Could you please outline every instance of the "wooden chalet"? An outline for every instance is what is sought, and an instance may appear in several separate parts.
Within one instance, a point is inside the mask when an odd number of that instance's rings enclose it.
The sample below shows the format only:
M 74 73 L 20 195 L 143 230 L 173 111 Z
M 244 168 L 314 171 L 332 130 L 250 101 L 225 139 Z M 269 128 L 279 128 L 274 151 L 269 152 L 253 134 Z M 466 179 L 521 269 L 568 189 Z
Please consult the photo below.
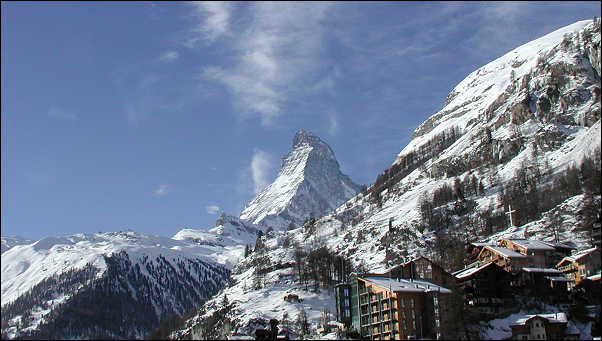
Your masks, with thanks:
M 566 277 L 574 281 L 575 285 L 579 284 L 586 277 L 596 274 L 601 268 L 601 258 L 600 249 L 596 247 L 588 249 L 576 253 L 568 257 L 563 258 L 557 265 L 557 267 L 564 275 Z
M 454 272 L 453 274 L 458 281 L 460 287 L 464 294 L 464 300 L 465 304 L 484 314 L 497 314 L 502 313 L 506 303 L 512 299 L 512 296 L 510 284 L 512 279 L 512 275 L 494 262 L 492 261 L 482 265 L 477 265 Z
M 484 246 L 497 246 L 493 243 L 489 242 L 472 242 L 467 244 L 466 249 L 466 263 L 469 264 L 476 262 L 478 260 L 478 256 L 479 254 L 482 250 Z
M 421 279 L 439 285 L 449 287 L 453 287 L 456 283 L 454 276 L 449 273 L 436 263 L 423 256 L 420 256 L 393 268 L 389 271 L 385 272 L 383 276 L 389 276 L 406 279 Z
M 503 239 L 498 242 L 498 246 L 506 248 L 526 256 L 528 256 L 528 265 L 532 267 L 537 267 L 544 268 L 555 265 L 552 261 L 554 253 L 556 252 L 556 248 L 546 243 L 537 240 L 521 239 Z
M 568 329 L 568 320 L 565 313 L 559 312 L 561 313 L 554 313 L 530 315 L 525 315 L 521 316 L 510 325 L 512 332 L 512 340 L 575 340 L 579 338 L 579 334 L 578 330 Z
M 562 275 L 562 272 L 556 269 L 551 268 L 523 267 L 519 273 L 513 285 L 517 287 L 521 290 L 523 295 L 543 297 L 550 303 L 564 303 L 568 301 L 568 286 L 572 281 Z
M 517 273 L 524 267 L 528 266 L 528 257 L 520 253 L 511 250 L 505 247 L 485 245 L 477 257 L 479 263 L 484 264 L 490 262 L 494 262 L 508 272 Z

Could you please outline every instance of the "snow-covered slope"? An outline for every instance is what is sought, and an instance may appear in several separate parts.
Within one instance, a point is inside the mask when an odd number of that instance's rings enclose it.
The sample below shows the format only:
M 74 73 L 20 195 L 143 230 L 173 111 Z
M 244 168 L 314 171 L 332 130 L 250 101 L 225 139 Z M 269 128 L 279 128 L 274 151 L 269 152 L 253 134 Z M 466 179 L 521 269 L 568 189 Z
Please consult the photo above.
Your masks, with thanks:
M 252 200 L 247 205 L 240 215 L 241 220 L 273 227 L 280 230 L 286 229 L 291 222 L 299 226 L 309 217 L 317 218 L 331 211 L 359 192 L 360 187 L 354 183 L 345 175 L 341 173 L 339 165 L 331 148 L 318 137 L 310 132 L 299 130 L 293 139 L 292 149 L 283 160 L 276 179 Z
M 3 253 L 13 247 L 17 245 L 29 244 L 33 242 L 33 241 L 21 237 L 15 236 L 2 236 L 1 239 L 1 251 L 0 253 Z
M 211 257 L 220 264 L 230 268 L 236 264 L 244 255 L 245 246 L 253 247 L 257 238 L 259 229 L 252 224 L 243 222 L 238 218 L 233 216 L 229 216 L 223 213 L 216 222 L 216 226 L 208 230 L 188 229 L 184 229 L 175 234 L 173 240 L 186 240 L 204 246 L 208 249 L 212 250 Z
M 473 72 L 450 93 L 444 107 L 417 128 L 410 143 L 402 149 L 390 168 L 378 177 L 374 185 L 315 221 L 313 225 L 267 236 L 265 254 L 253 254 L 232 269 L 233 281 L 208 303 L 198 315 L 188 321 L 187 327 L 172 334 L 177 338 L 213 327 L 205 324 L 221 310 L 224 293 L 231 301 L 226 314 L 242 332 L 250 332 L 258 320 L 281 319 L 284 312 L 294 319 L 302 308 L 312 312 L 310 318 L 315 324 L 323 307 L 331 309 L 333 297 L 304 291 L 295 273 L 295 255 L 299 250 L 307 252 L 323 246 L 364 270 L 377 272 L 422 253 L 450 270 L 456 253 L 463 257 L 465 241 L 513 236 L 554 241 L 554 227 L 561 241 L 571 241 L 581 248 L 587 248 L 589 241 L 583 231 L 576 231 L 580 211 L 584 205 L 584 193 L 558 193 L 553 190 L 569 165 L 579 166 L 585 156 L 597 158 L 597 180 L 599 185 L 600 111 L 600 20 L 595 23 L 582 20 L 522 46 Z M 258 222 L 271 214 L 278 214 L 292 198 L 292 190 L 301 181 L 299 165 L 305 163 L 310 145 L 295 147 L 285 160 L 277 181 L 247 206 L 241 217 Z M 526 169 L 534 193 L 543 201 L 549 199 L 551 207 L 537 206 L 542 213 L 535 218 L 523 218 L 516 226 L 508 227 L 504 194 L 518 182 L 517 174 Z M 312 300 L 310 305 L 284 302 L 281 297 L 286 293 L 294 293 Z M 452 189 L 451 199 L 436 202 L 433 195 L 445 185 Z M 432 203 L 431 213 L 441 218 L 424 222 L 423 202 Z M 445 251 L 446 242 L 459 240 Z M 594 198 L 599 210 L 600 198 L 598 193 Z M 270 263 L 266 271 L 262 263 Z M 224 331 L 223 325 L 214 329 Z
M 349 225 L 347 233 L 352 245 L 341 246 L 339 239 L 330 239 L 332 247 L 368 263 L 376 269 L 384 267 L 384 244 L 378 241 L 386 235 L 390 224 L 404 235 L 403 246 L 393 252 L 405 257 L 418 253 L 430 253 L 432 244 L 427 243 L 441 226 L 421 227 L 420 199 L 431 198 L 436 190 L 445 184 L 453 188 L 456 180 L 462 181 L 473 175 L 483 184 L 484 193 L 469 196 L 478 205 L 464 216 L 452 215 L 447 227 L 465 228 L 470 219 L 478 219 L 479 212 L 492 209 L 502 215 L 507 208 L 501 206 L 498 196 L 522 166 L 535 167 L 540 170 L 549 169 L 539 188 L 550 185 L 569 165 L 578 166 L 585 156 L 593 156 L 600 149 L 600 36 L 599 25 L 587 20 L 567 26 L 517 48 L 473 72 L 455 87 L 448 97 L 444 107 L 417 128 L 411 141 L 398 155 L 392 166 L 400 167 L 402 176 L 378 188 L 382 198 L 379 206 L 373 202 L 374 195 L 367 196 L 359 195 L 351 200 L 351 207 L 341 206 L 332 214 Z M 570 216 L 574 218 L 581 205 L 579 195 L 562 203 L 557 207 L 572 207 L 573 211 L 562 214 L 564 235 L 585 248 L 586 238 L 571 227 Z M 550 221 L 544 211 L 541 220 L 529 222 L 529 230 L 543 232 L 527 234 L 532 238 L 554 238 L 549 229 Z M 358 233 L 371 235 L 365 242 L 358 242 Z M 508 220 L 502 220 L 494 229 L 505 229 Z M 442 143 L 443 135 L 448 136 L 449 146 Z M 456 133 L 453 139 L 449 137 L 454 129 Z M 446 147 L 437 149 L 442 144 Z
M 20 323 L 19 333 L 58 338 L 69 336 L 70 329 L 60 331 L 68 334 L 34 334 L 38 332 L 47 332 L 53 328 L 37 330 L 46 315 L 54 317 L 46 323 L 57 323 L 62 318 L 67 318 L 70 311 L 90 308 L 81 306 L 81 301 L 90 302 L 91 297 L 97 297 L 96 290 L 109 290 L 102 295 L 108 300 L 112 297 L 121 297 L 151 314 L 141 325 L 130 321 L 130 326 L 115 330 L 104 330 L 110 335 L 121 337 L 142 337 L 165 316 L 174 313 L 180 314 L 200 306 L 206 298 L 222 287 L 228 277 L 228 269 L 216 264 L 210 248 L 188 241 L 128 232 L 110 232 L 45 238 L 31 244 L 14 246 L 1 255 L 3 325 L 8 324 L 2 331 L 8 335 L 17 336 L 15 326 Z M 133 307 L 111 306 L 117 317 Z M 88 326 L 79 326 L 73 330 L 95 329 L 95 324 Z M 89 292 L 83 299 L 82 292 Z M 25 315 L 34 317 L 23 320 Z M 93 336 L 81 333 L 81 337 Z

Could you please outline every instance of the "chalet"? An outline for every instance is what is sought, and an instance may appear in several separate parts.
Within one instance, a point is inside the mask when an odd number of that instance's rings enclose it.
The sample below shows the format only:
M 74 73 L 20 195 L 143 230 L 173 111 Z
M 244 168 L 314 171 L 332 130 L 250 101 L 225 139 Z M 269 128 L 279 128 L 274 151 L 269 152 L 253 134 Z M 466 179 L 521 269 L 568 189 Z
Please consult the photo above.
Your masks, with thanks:
M 579 284 L 585 277 L 593 275 L 599 271 L 601 267 L 601 258 L 600 250 L 596 247 L 584 250 L 576 253 L 563 259 L 557 264 L 557 268 L 564 274 L 564 276 L 574 281 L 575 285 Z
M 376 276 L 361 276 L 353 275 L 347 286 L 338 286 L 343 295 L 337 295 L 337 299 L 347 299 L 343 292 L 346 287 L 349 291 L 351 329 L 359 332 L 361 338 L 380 339 L 437 338 L 441 338 L 440 296 L 451 294 L 451 290 L 423 280 L 389 278 L 384 275 Z M 337 302 L 337 306 L 345 306 L 345 303 Z
M 478 261 L 481 263 L 493 262 L 500 266 L 505 270 L 509 272 L 516 273 L 520 271 L 524 267 L 528 266 L 528 257 L 520 253 L 511 250 L 505 247 L 493 246 L 485 245 L 478 256 Z
M 473 263 L 477 261 L 479 253 L 481 252 L 484 246 L 497 246 L 493 243 L 487 242 L 472 242 L 468 244 L 467 243 L 466 252 L 466 259 L 468 264 Z
M 420 279 L 439 285 L 447 287 L 453 286 L 455 283 L 455 278 L 436 263 L 423 256 L 421 256 L 393 268 L 384 274 L 386 276 L 390 275 L 393 277 L 397 277 L 405 279 Z
M 519 239 L 503 239 L 498 242 L 498 246 L 506 248 L 526 256 L 528 256 L 528 260 L 529 266 L 544 268 L 553 264 L 551 261 L 556 250 L 557 249 L 543 242 L 537 240 Z
M 585 305 L 595 305 L 599 306 L 602 298 L 602 288 L 600 272 L 595 275 L 589 276 L 581 280 L 578 284 L 574 286 L 573 290 L 576 300 Z
M 547 267 L 554 267 L 565 257 L 569 256 L 577 250 L 577 246 L 572 242 L 568 241 L 564 242 L 559 242 L 541 241 L 544 243 L 554 248 L 555 250 L 551 255 L 550 259 L 549 259 Z
M 512 279 L 512 275 L 494 262 L 490 262 L 483 265 L 466 268 L 452 273 L 458 281 L 461 288 L 464 294 L 464 300 L 465 304 L 475 309 L 480 313 L 493 315 L 503 313 L 503 309 L 512 298 L 512 294 L 510 291 L 510 283 Z
M 579 339 L 579 333 L 575 328 L 569 329 L 568 326 L 568 321 L 565 313 L 559 312 L 561 313 L 555 313 L 531 315 L 525 315 L 521 316 L 510 325 L 513 340 L 562 340 Z
M 568 302 L 568 284 L 573 281 L 562 276 L 562 272 L 556 269 L 550 268 L 524 267 L 520 271 L 514 284 L 521 289 L 524 295 L 544 297 L 552 303 Z

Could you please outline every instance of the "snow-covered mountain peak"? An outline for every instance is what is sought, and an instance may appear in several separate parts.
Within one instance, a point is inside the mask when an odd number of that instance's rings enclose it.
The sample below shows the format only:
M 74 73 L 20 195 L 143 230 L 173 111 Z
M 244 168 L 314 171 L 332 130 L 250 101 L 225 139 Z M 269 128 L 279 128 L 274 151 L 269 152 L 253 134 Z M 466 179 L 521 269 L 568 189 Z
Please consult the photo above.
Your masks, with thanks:
M 599 95 L 600 63 L 600 35 L 596 34 L 595 23 L 587 19 L 564 27 L 516 48 L 504 55 L 472 72 L 451 91 L 443 108 L 420 125 L 415 131 L 410 142 L 398 155 L 396 163 L 399 163 L 404 156 L 423 147 L 441 137 L 443 133 L 455 128 L 457 133 L 466 135 L 462 140 L 469 141 L 487 129 L 492 132 L 494 138 L 509 137 L 514 127 L 531 123 L 556 123 L 591 126 L 600 118 L 598 109 Z M 461 155 L 469 149 L 463 151 L 451 148 L 449 154 Z M 540 129 L 531 124 L 531 130 L 535 133 Z M 585 89 L 593 95 L 587 94 L 580 88 Z M 592 75 L 587 77 L 581 77 L 585 74 Z
M 28 244 L 30 244 L 34 241 L 17 236 L 2 236 L 1 239 L 1 251 L 0 253 L 3 253 L 13 247 L 19 245 Z
M 276 180 L 255 197 L 245 208 L 240 215 L 241 220 L 272 227 L 279 229 L 286 229 L 292 221 L 297 227 L 308 218 L 322 216 L 352 197 L 360 190 L 359 186 L 355 184 L 345 175 L 341 173 L 340 168 L 333 151 L 329 146 L 313 133 L 300 129 L 293 138 L 292 149 L 283 159 Z

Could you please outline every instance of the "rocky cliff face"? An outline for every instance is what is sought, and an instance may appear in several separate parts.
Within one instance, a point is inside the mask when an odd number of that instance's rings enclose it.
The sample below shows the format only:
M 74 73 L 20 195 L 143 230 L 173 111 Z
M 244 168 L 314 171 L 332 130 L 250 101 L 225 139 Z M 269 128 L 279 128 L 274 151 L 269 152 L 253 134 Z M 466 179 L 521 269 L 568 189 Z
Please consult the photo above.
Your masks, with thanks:
M 250 201 L 240 215 L 241 220 L 272 227 L 282 230 L 287 228 L 291 222 L 299 227 L 308 218 L 318 218 L 329 212 L 357 194 L 361 188 L 351 181 L 348 176 L 341 173 L 339 165 L 331 148 L 318 137 L 310 132 L 299 130 L 293 139 L 292 149 L 283 159 L 276 180 Z

